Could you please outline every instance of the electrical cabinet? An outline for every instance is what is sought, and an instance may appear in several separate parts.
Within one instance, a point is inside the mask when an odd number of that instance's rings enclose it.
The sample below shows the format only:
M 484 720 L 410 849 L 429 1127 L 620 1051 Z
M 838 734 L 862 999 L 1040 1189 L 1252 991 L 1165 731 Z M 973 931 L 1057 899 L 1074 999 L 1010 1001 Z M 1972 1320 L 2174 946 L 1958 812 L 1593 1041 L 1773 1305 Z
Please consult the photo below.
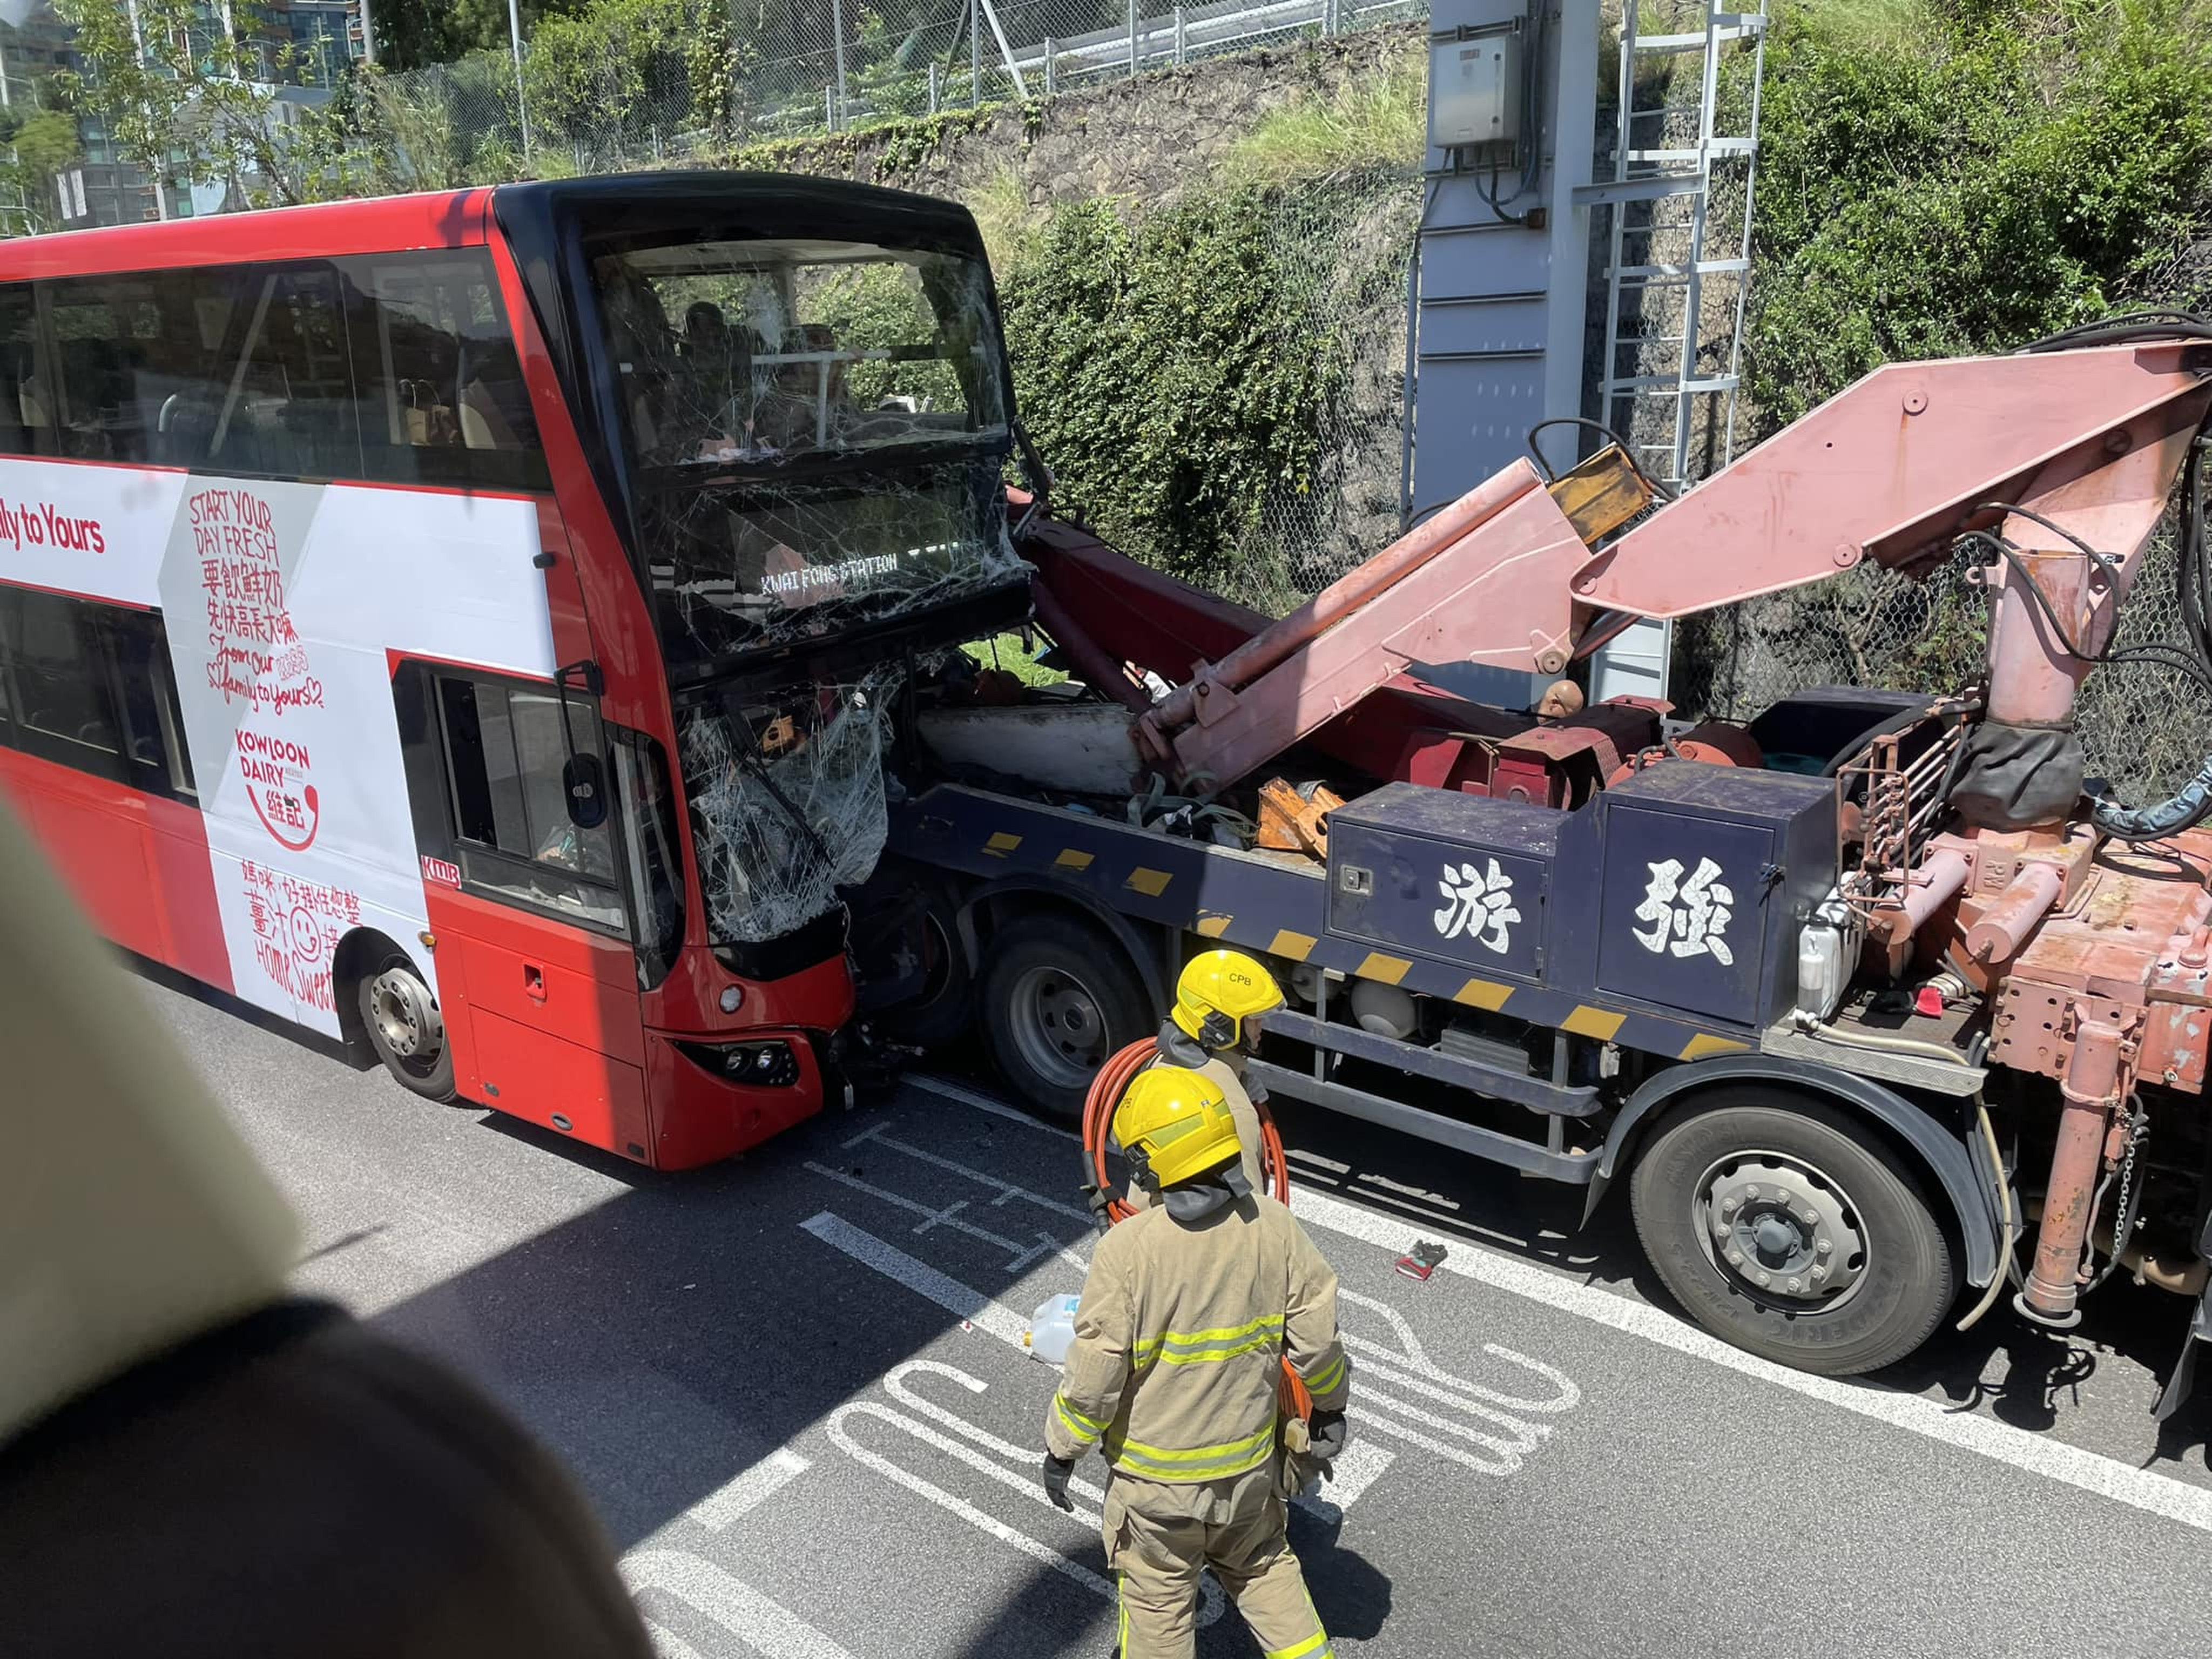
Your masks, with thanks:
M 1469 38 L 1432 40 L 1430 84 L 1430 144 L 1435 149 L 1451 150 L 1517 143 L 1522 135 L 1522 47 L 1518 32 L 1501 32 Z

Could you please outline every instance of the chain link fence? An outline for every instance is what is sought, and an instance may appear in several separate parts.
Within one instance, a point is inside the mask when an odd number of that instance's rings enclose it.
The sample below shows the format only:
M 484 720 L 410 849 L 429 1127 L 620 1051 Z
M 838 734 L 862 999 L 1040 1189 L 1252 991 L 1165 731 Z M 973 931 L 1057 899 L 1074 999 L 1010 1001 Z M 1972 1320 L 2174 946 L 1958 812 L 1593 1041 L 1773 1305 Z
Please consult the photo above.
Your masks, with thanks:
M 1956 558 L 1921 580 L 1868 565 L 1827 581 L 1684 620 L 1674 629 L 1668 694 L 1684 715 L 1745 720 L 1783 697 L 1825 684 L 1942 692 L 1963 690 L 1985 676 L 1986 602 Z M 1705 200 L 1680 196 L 1611 210 L 1625 215 L 1618 252 L 1624 264 L 1662 273 L 1626 284 L 1611 361 L 1596 378 L 1662 380 L 1686 370 L 1701 380 L 1731 384 L 1741 365 L 1736 339 L 1753 269 L 1755 151 L 1713 155 Z M 2088 767 L 2130 800 L 2160 799 L 2194 776 L 2212 749 L 2212 716 L 2196 683 L 2175 670 L 2140 664 L 2114 664 L 2092 672 L 2077 700 L 2077 716 Z M 1694 485 L 1756 441 L 1757 412 L 1740 410 L 1733 392 L 1683 397 L 1656 386 L 1610 400 L 1604 412 L 1649 469 L 1672 471 L 1668 446 L 1680 444 L 1682 479 Z M 1634 63 L 1629 80 L 1632 144 L 1680 157 L 1698 144 L 1701 123 L 1700 59 L 1686 55 Z M 2148 549 L 2115 645 L 2185 643 L 2171 521 Z M 1742 46 L 1720 58 L 1712 74 L 1712 130 L 1717 137 L 1751 133 L 1756 123 L 1758 57 Z M 1645 0 L 1640 15 L 1646 31 L 1686 33 L 1705 26 L 1702 0 Z M 1695 315 L 1680 270 L 1694 253 L 1717 269 L 1698 283 Z M 1618 131 L 1601 134 L 1599 167 L 1612 167 Z M 2174 272 L 2173 292 L 2189 298 L 2187 272 Z
M 548 19 L 519 56 L 488 50 L 456 63 L 369 77 L 361 98 L 362 125 L 374 164 L 396 180 L 433 186 L 515 177 L 617 170 L 720 159 L 748 144 L 1009 101 L 1032 101 L 1290 39 L 1328 36 L 1427 15 L 1426 0 L 1217 0 L 1198 6 L 1164 6 L 1154 0 L 928 0 L 894 21 L 890 11 L 851 0 L 815 0 L 779 9 L 764 6 L 741 23 L 715 0 L 672 0 L 628 24 Z
M 1407 359 L 1406 301 L 1421 206 L 1422 182 L 1413 165 L 1401 170 L 1371 168 L 1280 191 L 1270 230 L 1285 310 L 1296 307 L 1322 324 L 1328 388 L 1315 432 L 1316 463 L 1309 483 L 1271 488 L 1233 562 L 1245 589 L 1231 597 L 1270 614 L 1281 616 L 1400 535 Z
M 1956 556 L 1923 581 L 1865 564 L 1834 580 L 1686 620 L 1677 625 L 1671 695 L 1682 712 L 1744 720 L 1785 696 L 1820 684 L 1853 684 L 1934 692 L 1960 691 L 1984 678 L 1987 607 L 1981 592 L 1966 580 L 1966 562 Z M 2108 780 L 2123 800 L 2138 803 L 2165 798 L 2194 776 L 2212 749 L 2212 712 L 2196 682 L 2177 670 L 2121 661 L 2093 669 L 2077 700 L 2077 718 L 2089 774 Z M 2176 582 L 2176 540 L 2169 522 L 2147 551 L 2115 641 L 2118 648 L 2146 643 L 2184 644 L 2181 602 Z

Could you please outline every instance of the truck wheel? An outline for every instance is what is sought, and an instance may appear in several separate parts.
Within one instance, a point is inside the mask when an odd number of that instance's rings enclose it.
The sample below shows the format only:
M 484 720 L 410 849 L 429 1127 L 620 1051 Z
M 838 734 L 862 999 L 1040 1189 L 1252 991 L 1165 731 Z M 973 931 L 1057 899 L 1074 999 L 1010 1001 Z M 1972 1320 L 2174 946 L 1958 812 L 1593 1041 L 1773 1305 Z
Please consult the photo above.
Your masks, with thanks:
M 958 934 L 958 902 L 947 885 L 932 876 L 917 876 L 915 884 L 923 908 L 921 946 L 925 976 L 923 989 L 915 998 L 885 1009 L 878 1024 L 890 1038 L 929 1050 L 957 1040 L 971 1024 L 975 1010 L 975 978 Z
M 393 1077 L 406 1089 L 434 1102 L 450 1102 L 455 1098 L 454 1062 L 440 1012 L 428 988 L 404 956 L 393 955 L 357 981 L 356 994 L 363 1026 L 372 1048 Z
M 1902 1360 L 1930 1334 L 1950 1305 L 1958 1285 L 1954 1252 L 1913 1172 L 1839 1109 L 1817 1099 L 1750 1090 L 1719 1091 L 1668 1117 L 1644 1151 L 1632 1177 L 1632 1207 L 1645 1253 L 1659 1276 L 1691 1317 L 1735 1346 L 1796 1369 L 1830 1376 L 1857 1375 Z
M 1015 1091 L 1057 1117 L 1079 1116 L 1091 1081 L 1109 1055 L 1151 1030 L 1142 987 L 1118 944 L 1097 927 L 1061 912 L 1031 914 L 998 933 L 987 946 L 981 1016 L 984 1041 L 994 1063 Z

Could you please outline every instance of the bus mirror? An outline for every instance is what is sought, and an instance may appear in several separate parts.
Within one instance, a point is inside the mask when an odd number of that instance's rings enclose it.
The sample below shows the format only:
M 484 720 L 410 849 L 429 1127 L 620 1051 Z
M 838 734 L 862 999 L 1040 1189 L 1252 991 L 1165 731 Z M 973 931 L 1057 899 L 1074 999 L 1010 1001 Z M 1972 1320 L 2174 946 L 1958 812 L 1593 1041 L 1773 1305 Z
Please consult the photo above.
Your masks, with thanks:
M 573 825 L 587 830 L 597 828 L 605 822 L 607 816 L 605 769 L 598 757 L 581 752 L 572 754 L 564 763 L 562 775 L 568 816 Z

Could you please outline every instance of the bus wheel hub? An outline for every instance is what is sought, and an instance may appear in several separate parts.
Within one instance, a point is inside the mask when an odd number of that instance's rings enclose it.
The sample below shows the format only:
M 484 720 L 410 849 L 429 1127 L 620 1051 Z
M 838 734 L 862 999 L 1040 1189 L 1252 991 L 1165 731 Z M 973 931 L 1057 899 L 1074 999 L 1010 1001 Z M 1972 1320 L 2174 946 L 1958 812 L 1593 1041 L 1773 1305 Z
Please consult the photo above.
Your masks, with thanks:
M 389 1051 L 400 1059 L 415 1059 L 435 1053 L 443 1038 L 440 1020 L 425 986 L 411 974 L 397 969 L 386 970 L 372 983 L 370 1000 L 372 1017 L 381 1042 Z

